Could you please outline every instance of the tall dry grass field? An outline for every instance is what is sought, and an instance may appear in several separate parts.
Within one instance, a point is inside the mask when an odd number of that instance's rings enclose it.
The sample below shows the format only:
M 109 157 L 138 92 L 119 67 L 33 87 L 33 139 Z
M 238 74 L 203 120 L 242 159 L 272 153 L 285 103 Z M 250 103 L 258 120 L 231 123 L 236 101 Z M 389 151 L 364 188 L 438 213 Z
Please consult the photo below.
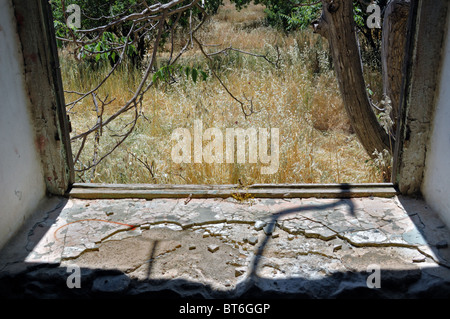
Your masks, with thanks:
M 372 162 L 351 130 L 339 93 L 336 80 L 330 64 L 326 42 L 310 31 L 299 31 L 287 35 L 265 25 L 263 7 L 252 5 L 238 13 L 232 5 L 226 4 L 204 27 L 198 35 L 210 53 L 229 46 L 260 54 L 264 54 L 275 60 L 278 46 L 280 54 L 280 64 L 278 68 L 261 58 L 235 52 L 214 56 L 216 71 L 232 93 L 239 98 L 251 98 L 257 112 L 245 118 L 239 106 L 222 87 L 217 79 L 211 76 L 205 81 L 195 82 L 182 78 L 172 85 L 160 84 L 152 88 L 145 96 L 142 110 L 145 117 L 140 118 L 136 127 L 127 140 L 93 170 L 77 174 L 77 181 L 106 183 L 223 184 L 245 183 L 351 183 L 382 182 L 382 172 Z M 175 164 L 170 155 L 175 143 L 170 137 L 176 128 L 187 128 L 193 133 L 194 120 L 201 120 L 204 128 L 217 128 L 225 132 L 226 128 L 278 128 L 280 133 L 279 148 L 279 168 L 275 174 L 261 175 L 261 163 L 251 164 L 228 163 L 218 164 Z M 94 70 L 75 60 L 65 51 L 60 51 L 64 86 L 66 90 L 86 91 L 93 87 L 108 71 L 108 66 Z M 117 98 L 105 110 L 104 117 L 114 112 L 130 97 L 141 76 L 142 72 L 124 64 L 100 90 L 99 95 Z M 69 111 L 74 134 L 81 133 L 96 123 L 97 117 L 91 100 L 87 99 Z M 116 142 L 120 133 L 114 133 L 132 119 L 132 113 L 122 117 L 103 132 L 100 138 L 100 153 L 108 151 Z M 207 62 L 198 48 L 194 47 L 183 56 L 179 63 L 186 65 L 195 65 L 207 70 Z M 95 145 L 91 137 L 79 159 L 84 163 L 92 161 Z M 380 75 L 372 70 L 369 75 L 371 87 L 375 94 L 379 91 Z M 162 50 L 158 58 L 160 66 L 166 60 L 170 52 Z M 66 92 L 66 101 L 72 101 L 76 96 Z M 79 149 L 80 141 L 73 143 L 74 154 Z

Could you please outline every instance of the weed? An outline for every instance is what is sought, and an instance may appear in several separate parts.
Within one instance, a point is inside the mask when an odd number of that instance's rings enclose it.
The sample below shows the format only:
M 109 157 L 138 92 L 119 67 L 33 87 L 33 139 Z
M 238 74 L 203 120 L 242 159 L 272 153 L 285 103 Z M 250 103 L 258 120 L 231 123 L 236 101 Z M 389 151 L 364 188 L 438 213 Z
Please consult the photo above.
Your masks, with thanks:
M 277 67 L 260 58 L 234 52 L 216 56 L 215 71 L 236 96 L 251 98 L 258 112 L 245 119 L 240 109 L 214 77 L 204 77 L 205 81 L 192 81 L 180 75 L 173 83 L 155 86 L 146 93 L 140 112 L 146 117 L 141 117 L 127 140 L 92 171 L 77 174 L 77 180 L 104 183 L 214 184 L 236 184 L 241 177 L 249 184 L 258 183 L 333 183 L 382 182 L 387 172 L 376 168 L 352 131 L 339 92 L 336 78 L 333 72 L 326 42 L 308 29 L 286 34 L 256 22 L 264 20 L 263 7 L 253 5 L 239 12 L 227 3 L 197 35 L 203 43 L 211 44 L 207 48 L 210 53 L 230 46 L 247 51 L 273 56 L 280 55 L 280 63 Z M 260 174 L 260 164 L 178 164 L 171 161 L 171 133 L 178 128 L 192 129 L 195 120 L 202 120 L 205 129 L 212 127 L 222 130 L 235 127 L 278 128 L 280 133 L 280 163 L 278 171 L 271 175 Z M 105 110 L 105 116 L 112 114 L 131 97 L 141 75 L 142 71 L 124 63 L 101 88 L 98 93 L 99 97 L 114 99 Z M 109 71 L 108 65 L 101 65 L 95 69 L 77 61 L 65 51 L 60 51 L 63 85 L 67 90 L 88 91 Z M 73 130 L 72 134 L 78 134 L 97 123 L 96 111 L 87 99 L 69 108 Z M 104 129 L 97 152 L 104 152 L 114 146 L 125 125 L 132 120 L 132 114 L 126 114 Z M 178 62 L 182 65 L 208 72 L 208 66 L 199 49 L 195 48 L 186 53 Z M 94 141 L 90 136 L 75 168 L 81 168 L 91 162 L 94 154 Z M 369 82 L 374 93 L 380 95 L 380 76 L 378 70 L 369 70 Z M 160 52 L 158 68 L 168 59 L 170 53 L 167 49 Z M 66 102 L 73 101 L 78 95 L 66 92 Z M 77 141 L 72 144 L 75 155 L 82 141 Z M 240 193 L 238 200 L 251 199 Z

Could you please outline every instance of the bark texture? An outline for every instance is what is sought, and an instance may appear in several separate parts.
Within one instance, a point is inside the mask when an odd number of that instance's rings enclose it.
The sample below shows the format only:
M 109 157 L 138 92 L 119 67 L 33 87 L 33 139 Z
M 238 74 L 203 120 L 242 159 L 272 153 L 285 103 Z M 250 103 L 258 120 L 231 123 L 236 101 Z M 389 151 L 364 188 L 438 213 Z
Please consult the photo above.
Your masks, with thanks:
M 391 0 L 388 4 L 385 10 L 383 23 L 382 44 L 382 53 L 381 57 L 382 61 L 383 81 L 384 94 L 389 97 L 392 103 L 392 110 L 391 117 L 394 123 L 393 131 L 396 132 L 396 124 L 398 120 L 402 82 L 402 70 L 404 62 L 406 46 L 408 17 L 410 9 L 410 0 Z
M 323 8 L 321 18 L 313 24 L 315 32 L 327 38 L 330 45 L 331 52 L 342 98 L 352 126 L 359 139 L 369 155 L 373 157 L 375 151 L 381 152 L 385 148 L 392 153 L 394 146 L 394 138 L 387 133 L 378 121 L 367 93 L 360 53 L 356 33 L 353 12 L 353 1 L 345 0 L 322 0 Z M 393 75 L 389 78 L 389 83 L 395 82 L 394 88 L 385 92 L 400 92 L 402 74 L 400 69 L 404 59 L 394 59 L 394 57 L 403 56 L 404 44 L 400 43 L 392 47 L 391 42 L 386 42 L 384 52 L 396 50 L 388 54 L 389 59 L 385 60 L 387 67 L 395 66 L 392 70 Z M 393 30 L 401 29 L 392 20 Z M 392 98 L 399 102 L 399 93 Z

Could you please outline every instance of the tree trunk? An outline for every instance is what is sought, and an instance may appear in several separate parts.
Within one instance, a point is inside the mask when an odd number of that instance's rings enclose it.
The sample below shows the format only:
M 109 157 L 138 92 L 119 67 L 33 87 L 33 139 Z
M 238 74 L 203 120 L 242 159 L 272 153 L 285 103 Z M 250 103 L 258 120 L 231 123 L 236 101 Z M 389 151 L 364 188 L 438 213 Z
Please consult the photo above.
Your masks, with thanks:
M 392 131 L 396 133 L 396 125 L 398 118 L 400 104 L 400 100 L 402 84 L 402 71 L 405 53 L 406 38 L 408 18 L 410 7 L 410 0 L 391 0 L 388 4 L 385 10 L 382 35 L 382 50 L 381 54 L 383 78 L 383 86 L 384 94 L 390 98 L 392 105 L 391 117 L 394 123 Z
M 315 32 L 327 38 L 329 42 L 335 70 L 342 98 L 352 126 L 360 141 L 370 156 L 374 157 L 374 151 L 382 152 L 385 149 L 393 152 L 393 140 L 379 123 L 367 94 L 358 42 L 356 36 L 355 25 L 353 13 L 353 1 L 347 0 L 322 0 L 323 8 L 321 18 L 313 24 Z

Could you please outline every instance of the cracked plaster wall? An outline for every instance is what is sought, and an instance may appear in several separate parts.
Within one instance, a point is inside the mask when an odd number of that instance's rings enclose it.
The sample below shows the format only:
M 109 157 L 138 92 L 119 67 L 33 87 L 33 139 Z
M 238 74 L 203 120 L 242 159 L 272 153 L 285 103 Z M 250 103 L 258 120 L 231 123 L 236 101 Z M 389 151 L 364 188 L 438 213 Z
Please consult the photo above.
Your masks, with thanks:
M 438 212 L 445 223 L 450 229 L 450 198 L 448 195 L 450 188 L 450 131 L 449 127 L 450 119 L 450 90 L 449 86 L 450 78 L 450 33 L 447 27 L 446 41 L 443 62 L 441 71 L 440 88 L 438 95 L 431 135 L 430 143 L 428 148 L 422 192 L 430 206 Z M 450 12 L 449 10 L 447 20 L 450 21 Z
M 37 205 L 45 197 L 45 185 L 40 161 L 35 144 L 33 128 L 26 100 L 26 92 L 24 77 L 23 59 L 16 27 L 17 23 L 14 14 L 13 8 L 10 0 L 0 0 L 0 125 L 0 204 L 0 248 L 6 243 L 22 224 L 25 219 L 35 210 Z

